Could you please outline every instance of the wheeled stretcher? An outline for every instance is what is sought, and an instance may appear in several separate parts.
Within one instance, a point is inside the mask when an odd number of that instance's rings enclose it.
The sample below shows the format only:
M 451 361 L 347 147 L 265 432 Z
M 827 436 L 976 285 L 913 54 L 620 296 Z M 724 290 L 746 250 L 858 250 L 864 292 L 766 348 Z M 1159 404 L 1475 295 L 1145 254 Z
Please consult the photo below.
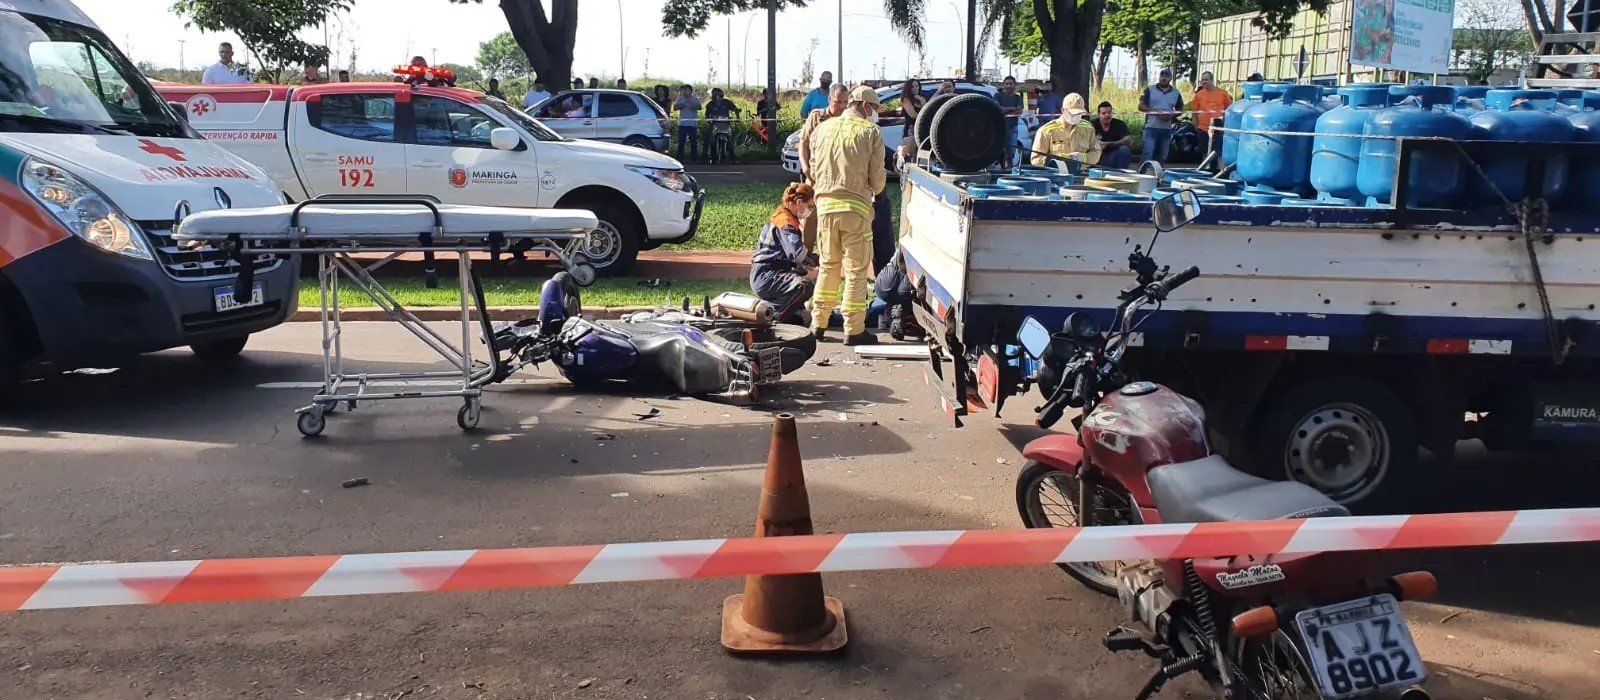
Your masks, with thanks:
M 353 410 L 359 402 L 404 399 L 461 398 L 456 422 L 464 430 L 474 429 L 480 420 L 482 387 L 504 378 L 495 351 L 487 351 L 484 361 L 473 357 L 474 306 L 482 338 L 493 336 L 481 285 L 472 267 L 471 253 L 487 252 L 496 260 L 511 247 L 547 253 L 558 261 L 580 286 L 592 283 L 597 272 L 580 254 L 582 239 L 597 227 L 596 217 L 588 211 L 530 209 L 449 205 L 421 196 L 327 196 L 295 204 L 251 209 L 224 209 L 198 213 L 181 220 L 173 236 L 181 245 L 218 247 L 239 264 L 239 278 L 232 291 L 237 303 L 246 303 L 254 293 L 254 259 L 265 254 L 316 256 L 320 295 L 324 380 L 320 391 L 298 413 L 297 428 L 307 437 L 319 435 L 326 427 L 326 415 L 342 403 Z M 340 308 L 341 279 L 365 294 L 395 321 L 455 367 L 449 371 L 401 373 L 346 373 L 342 354 Z M 433 258 L 440 253 L 455 254 L 460 295 L 460 345 L 452 342 L 404 307 L 372 273 L 401 255 L 422 253 L 429 287 L 437 285 Z M 399 391 L 371 392 L 378 383 L 402 385 Z M 446 381 L 439 390 L 413 390 L 407 382 L 418 382 L 417 389 Z M 375 260 L 364 254 L 383 254 Z

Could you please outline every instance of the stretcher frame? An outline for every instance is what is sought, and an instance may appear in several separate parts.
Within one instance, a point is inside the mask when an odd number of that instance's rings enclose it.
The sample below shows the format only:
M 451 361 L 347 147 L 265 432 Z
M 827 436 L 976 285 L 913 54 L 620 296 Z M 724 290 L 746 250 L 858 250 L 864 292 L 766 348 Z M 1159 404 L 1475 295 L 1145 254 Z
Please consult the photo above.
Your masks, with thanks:
M 504 379 L 507 374 L 492 346 L 486 351 L 487 361 L 475 359 L 472 347 L 473 309 L 486 344 L 494 337 L 481 284 L 472 264 L 471 253 L 488 252 L 496 261 L 512 242 L 531 242 L 530 250 L 548 253 L 579 281 L 592 282 L 595 269 L 582 257 L 578 243 L 594 229 L 566 227 L 557 229 L 455 234 L 445 230 L 439 199 L 423 195 L 326 195 L 296 204 L 291 214 L 289 229 L 281 233 L 224 233 L 174 234 L 182 242 L 216 244 L 242 266 L 233 294 L 241 301 L 253 293 L 253 257 L 264 254 L 316 256 L 319 287 L 323 383 L 308 405 L 297 409 L 297 427 L 306 438 L 320 435 L 326 427 L 326 416 L 342 404 L 352 411 L 362 402 L 448 398 L 462 399 L 456 422 L 462 430 L 475 430 L 480 418 L 483 387 Z M 342 349 L 341 278 L 367 296 L 394 321 L 455 368 L 444 371 L 370 373 L 347 373 Z M 453 254 L 456 260 L 461 334 L 459 347 L 432 328 L 401 303 L 373 273 L 403 255 L 421 252 L 424 256 L 427 287 L 436 287 L 435 255 Z M 304 226 L 299 218 L 307 206 L 370 205 L 415 206 L 432 214 L 433 231 L 420 234 L 319 233 Z M 375 392 L 370 390 L 379 383 L 436 382 L 451 381 L 451 388 Z M 384 254 L 377 260 L 358 259 L 363 254 Z

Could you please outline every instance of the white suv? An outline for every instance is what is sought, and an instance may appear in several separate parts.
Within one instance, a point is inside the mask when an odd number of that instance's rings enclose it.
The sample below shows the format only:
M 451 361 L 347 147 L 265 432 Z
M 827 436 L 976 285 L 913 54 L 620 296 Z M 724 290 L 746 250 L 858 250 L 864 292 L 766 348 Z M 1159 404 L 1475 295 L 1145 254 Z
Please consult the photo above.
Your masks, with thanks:
M 570 138 L 606 141 L 662 152 L 668 149 L 668 117 L 664 110 L 646 95 L 633 91 L 614 89 L 585 89 L 563 92 L 530 107 L 527 112 L 561 135 Z

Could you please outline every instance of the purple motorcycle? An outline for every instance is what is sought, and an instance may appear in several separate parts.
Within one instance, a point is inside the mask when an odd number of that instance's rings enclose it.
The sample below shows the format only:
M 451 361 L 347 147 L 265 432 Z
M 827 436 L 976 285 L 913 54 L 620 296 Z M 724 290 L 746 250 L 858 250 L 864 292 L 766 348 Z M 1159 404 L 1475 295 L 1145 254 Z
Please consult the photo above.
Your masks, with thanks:
M 702 310 L 664 308 L 631 314 L 619 320 L 595 320 L 581 316 L 580 290 L 567 273 L 561 271 L 541 287 L 540 316 L 496 329 L 493 347 L 511 358 L 500 363 L 502 379 L 524 366 L 552 362 L 573 385 L 592 388 L 614 380 L 664 384 L 678 393 L 748 402 L 759 401 L 759 387 L 774 384 L 806 362 L 815 353 L 816 338 L 804 327 L 773 323 L 772 305 L 748 295 L 725 294 L 706 302 Z

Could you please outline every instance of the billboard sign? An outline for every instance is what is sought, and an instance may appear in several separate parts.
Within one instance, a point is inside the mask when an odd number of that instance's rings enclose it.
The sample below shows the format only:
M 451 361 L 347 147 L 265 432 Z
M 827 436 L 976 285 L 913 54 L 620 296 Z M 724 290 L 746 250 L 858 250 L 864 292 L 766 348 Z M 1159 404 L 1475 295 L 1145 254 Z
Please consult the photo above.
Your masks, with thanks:
M 1421 73 L 1448 73 L 1453 34 L 1454 0 L 1356 0 L 1352 21 L 1351 63 L 1392 70 L 1400 70 Z

